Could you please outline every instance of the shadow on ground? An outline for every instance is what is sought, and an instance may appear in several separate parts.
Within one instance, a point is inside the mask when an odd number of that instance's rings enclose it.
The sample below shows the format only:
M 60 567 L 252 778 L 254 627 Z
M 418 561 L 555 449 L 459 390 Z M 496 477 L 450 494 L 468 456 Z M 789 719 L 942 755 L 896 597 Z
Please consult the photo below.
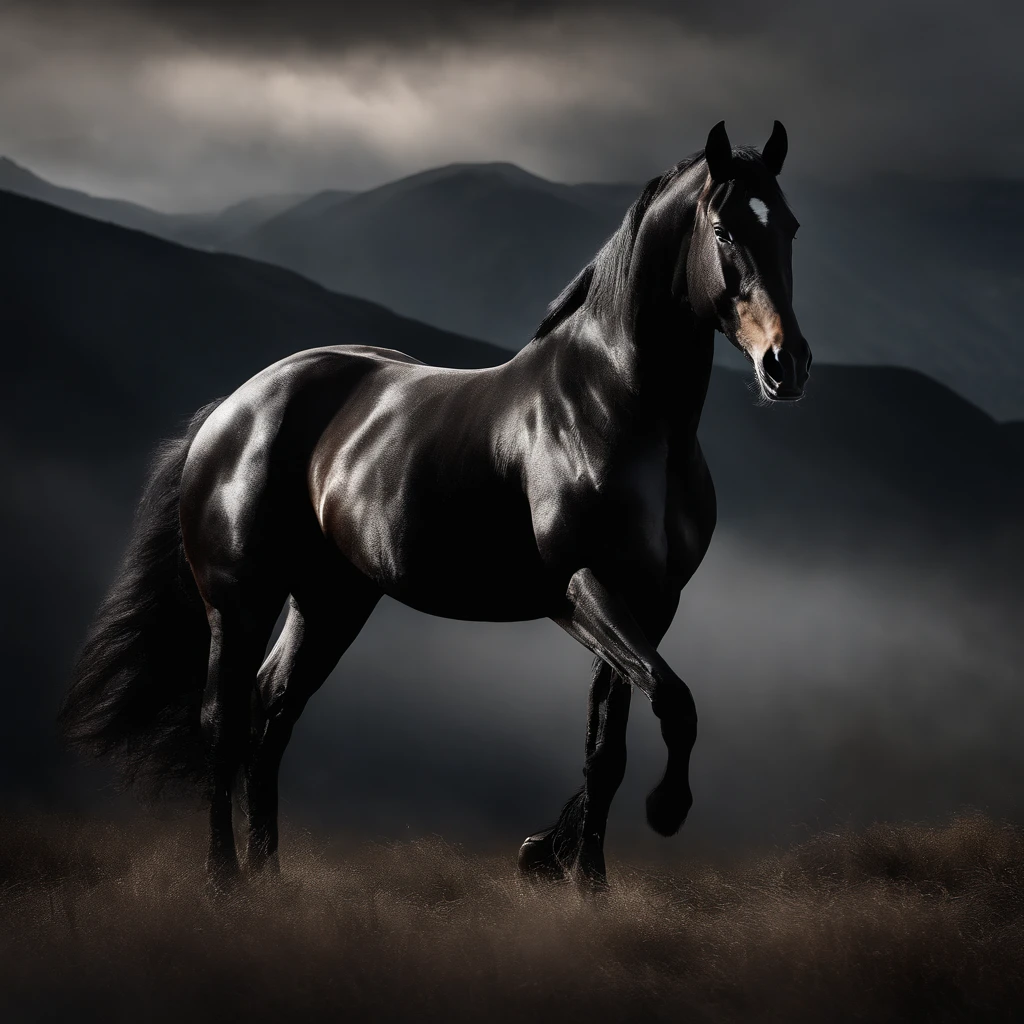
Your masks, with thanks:
M 231 897 L 212 902 L 204 894 L 199 829 L 144 822 L 127 825 L 42 818 L 3 822 L 0 843 L 0 984 L 13 1021 L 64 1019 L 116 1021 L 296 1020 L 679 1021 L 969 1021 L 1021 1019 L 1024 999 L 1024 832 L 980 817 L 963 817 L 944 827 L 878 825 L 861 832 L 823 835 L 791 850 L 722 865 L 681 862 L 671 875 L 612 864 L 612 890 L 601 898 L 582 897 L 569 886 L 524 887 L 516 880 L 511 859 L 470 854 L 437 841 L 336 849 L 301 833 L 288 836 L 281 880 L 249 882 Z

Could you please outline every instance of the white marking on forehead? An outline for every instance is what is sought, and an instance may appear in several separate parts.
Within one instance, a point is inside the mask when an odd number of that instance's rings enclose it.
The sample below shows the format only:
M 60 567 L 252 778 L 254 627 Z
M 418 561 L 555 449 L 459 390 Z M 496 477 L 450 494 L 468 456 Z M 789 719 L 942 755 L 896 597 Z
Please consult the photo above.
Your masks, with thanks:
M 760 198 L 754 197 L 749 200 L 749 206 L 762 225 L 766 226 L 768 222 L 768 207 Z

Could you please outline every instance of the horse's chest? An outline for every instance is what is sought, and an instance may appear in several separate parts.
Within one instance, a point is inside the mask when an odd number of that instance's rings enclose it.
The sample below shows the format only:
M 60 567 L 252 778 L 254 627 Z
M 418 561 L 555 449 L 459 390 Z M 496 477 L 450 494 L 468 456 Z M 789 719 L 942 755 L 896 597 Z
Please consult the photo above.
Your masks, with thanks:
M 668 548 L 668 573 L 679 586 L 686 583 L 701 563 L 709 547 L 716 523 L 717 511 L 713 484 L 700 450 L 682 467 L 670 469 L 667 480 L 668 486 L 665 511 L 665 531 Z
M 535 538 L 546 563 L 608 564 L 665 565 L 669 553 L 664 520 L 668 500 L 667 445 L 655 443 L 622 453 L 585 453 L 585 457 L 569 458 L 570 454 L 558 449 L 557 456 L 537 463 L 528 489 Z
M 668 558 L 668 540 L 665 529 L 665 521 L 668 499 L 668 453 L 666 445 L 658 445 L 639 453 L 612 475 L 602 495 L 608 513 L 632 539 L 632 544 L 637 546 L 660 562 Z

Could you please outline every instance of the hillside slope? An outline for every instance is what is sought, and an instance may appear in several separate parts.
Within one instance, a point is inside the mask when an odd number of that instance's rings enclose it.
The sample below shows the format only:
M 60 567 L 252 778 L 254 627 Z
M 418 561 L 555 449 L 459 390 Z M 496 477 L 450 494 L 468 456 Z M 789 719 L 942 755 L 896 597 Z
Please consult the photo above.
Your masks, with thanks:
M 369 297 L 424 321 L 517 348 L 530 338 L 548 303 L 617 225 L 628 199 L 614 188 L 557 186 L 508 164 L 456 165 L 418 174 L 330 204 L 300 205 L 236 240 L 231 249 L 294 269 L 338 291 Z
M 230 205 L 222 210 L 205 213 L 168 214 L 128 201 L 94 196 L 79 190 L 53 184 L 7 157 L 0 157 L 0 190 L 51 204 L 66 210 L 126 228 L 144 231 L 159 237 L 202 248 L 226 249 L 238 238 L 303 200 L 305 196 L 290 193 L 253 197 Z

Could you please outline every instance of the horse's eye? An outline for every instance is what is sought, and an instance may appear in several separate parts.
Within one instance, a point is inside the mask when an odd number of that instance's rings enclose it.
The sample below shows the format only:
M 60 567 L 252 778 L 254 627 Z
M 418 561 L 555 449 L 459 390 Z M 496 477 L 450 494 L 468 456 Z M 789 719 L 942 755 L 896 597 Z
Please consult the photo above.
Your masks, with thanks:
M 720 224 L 714 224 L 714 231 L 717 239 L 723 243 L 730 244 L 733 242 L 733 236 L 729 231 Z

